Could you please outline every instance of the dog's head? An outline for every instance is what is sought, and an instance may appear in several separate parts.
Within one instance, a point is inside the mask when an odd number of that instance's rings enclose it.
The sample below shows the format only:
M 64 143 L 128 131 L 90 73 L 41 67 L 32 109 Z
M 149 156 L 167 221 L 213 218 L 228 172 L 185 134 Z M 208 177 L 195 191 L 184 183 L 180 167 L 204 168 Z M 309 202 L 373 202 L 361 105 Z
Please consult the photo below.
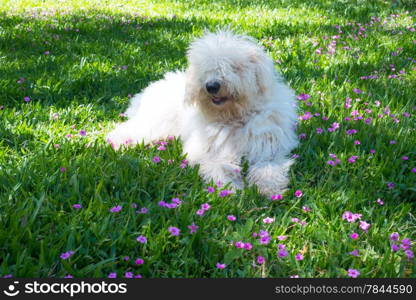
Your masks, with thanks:
M 262 48 L 250 37 L 234 34 L 228 31 L 222 31 L 215 33 L 208 33 L 193 42 L 188 51 L 188 66 L 185 102 L 198 105 L 204 114 L 211 119 L 225 121 L 243 117 L 245 113 L 266 101 L 267 97 L 272 91 L 275 75 L 273 63 Z

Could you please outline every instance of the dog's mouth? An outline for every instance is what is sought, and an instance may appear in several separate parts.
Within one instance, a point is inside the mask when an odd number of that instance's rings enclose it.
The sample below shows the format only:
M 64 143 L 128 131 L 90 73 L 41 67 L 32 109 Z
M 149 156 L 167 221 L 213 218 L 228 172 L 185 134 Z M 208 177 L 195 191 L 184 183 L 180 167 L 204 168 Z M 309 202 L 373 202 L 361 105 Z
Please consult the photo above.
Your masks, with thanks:
M 214 104 L 216 105 L 220 105 L 224 103 L 228 100 L 228 97 L 219 97 L 213 96 L 211 99 Z

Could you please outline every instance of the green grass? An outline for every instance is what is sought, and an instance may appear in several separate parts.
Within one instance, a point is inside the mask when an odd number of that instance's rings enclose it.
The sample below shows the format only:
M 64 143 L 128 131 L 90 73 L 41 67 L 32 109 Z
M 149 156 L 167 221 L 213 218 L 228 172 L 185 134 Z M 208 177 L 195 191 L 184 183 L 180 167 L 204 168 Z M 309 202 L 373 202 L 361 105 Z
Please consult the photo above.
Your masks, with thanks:
M 304 277 L 346 277 L 348 268 L 358 269 L 363 277 L 416 277 L 414 260 L 406 258 L 404 251 L 391 252 L 389 234 L 397 231 L 401 237 L 415 240 L 416 176 L 412 169 L 416 167 L 415 99 L 416 81 L 416 53 L 415 12 L 410 1 L 353 0 L 277 1 L 98 1 L 14 1 L 0 0 L 0 169 L 0 276 L 11 274 L 16 277 L 62 277 L 68 274 L 78 277 L 104 277 L 116 271 L 121 278 L 127 271 L 147 277 L 287 277 L 293 275 Z M 188 43 L 206 30 L 227 27 L 257 38 L 277 62 L 276 66 L 296 92 L 311 94 L 311 99 L 299 102 L 299 115 L 309 112 L 322 114 L 299 123 L 298 132 L 307 134 L 294 153 L 300 156 L 291 171 L 290 186 L 282 201 L 272 201 L 260 196 L 253 187 L 221 199 L 217 192 L 209 194 L 196 169 L 179 167 L 183 158 L 180 141 L 170 141 L 166 151 L 158 151 L 155 146 L 138 146 L 119 153 L 112 150 L 104 140 L 105 134 L 122 118 L 118 116 L 128 105 L 128 95 L 136 93 L 168 71 L 186 67 L 185 51 Z M 341 218 L 345 211 L 359 213 L 371 226 L 367 233 L 358 228 L 358 222 L 349 223 Z M 266 229 L 273 238 L 268 245 L 261 245 L 251 234 Z M 158 206 L 160 200 L 168 201 L 178 196 L 183 202 L 178 208 L 169 209 Z M 370 125 L 358 120 L 344 121 L 354 109 L 372 120 Z M 236 249 L 231 243 L 237 241 L 252 242 L 253 250 Z M 285 259 L 276 257 L 278 243 L 284 243 L 289 254 Z M 327 48 L 334 35 L 339 35 L 334 55 L 327 54 Z M 333 168 L 326 163 L 333 152 L 342 162 Z M 182 229 L 179 237 L 170 236 L 167 230 L 170 225 Z M 201 217 L 195 213 L 204 202 L 212 207 Z M 60 259 L 61 252 L 76 251 L 68 260 Z M 200 227 L 192 236 L 187 227 L 194 222 Z M 256 266 L 255 262 L 258 255 L 266 257 L 265 265 Z M 365 27 L 364 37 L 353 38 L 359 31 L 359 23 Z M 333 133 L 326 130 L 336 121 L 341 127 Z M 135 240 L 141 234 L 148 238 L 147 244 L 141 244 Z M 352 97 L 352 108 L 344 108 L 345 97 Z M 117 214 L 108 211 L 117 204 L 123 207 Z M 272 225 L 261 222 L 266 217 L 276 218 Z M 305 226 L 292 222 L 292 217 L 308 222 Z M 220 270 L 215 267 L 217 262 L 227 263 L 227 268 Z M 136 266 L 133 261 L 139 257 L 144 259 L 144 265 Z M 150 209 L 147 214 L 136 214 L 142 206 Z M 163 159 L 158 165 L 151 161 L 156 154 Z M 354 155 L 360 156 L 355 163 L 348 163 L 347 159 Z M 305 260 L 296 261 L 294 255 L 301 251 Z M 377 79 L 359 79 L 375 73 L 379 74 Z M 361 236 L 355 241 L 348 236 L 355 231 Z M 344 133 L 348 129 L 357 129 L 357 133 L 351 136 Z M 294 190 L 302 190 L 303 197 L 294 197 Z M 232 214 L 238 219 L 234 222 L 228 221 L 226 217 Z M 355 249 L 360 250 L 357 258 L 348 253 Z M 388 78 L 401 70 L 405 72 L 397 78 Z M 280 242 L 275 239 L 286 234 L 287 240 Z M 88 133 L 84 138 L 78 134 L 81 129 Z M 354 94 L 353 88 L 363 90 L 362 94 Z M 317 134 L 315 128 L 323 128 L 325 133 Z M 385 202 L 382 206 L 375 202 L 379 197 Z M 393 116 L 383 114 L 387 106 Z M 396 184 L 392 190 L 386 186 L 389 182 Z M 81 209 L 72 208 L 76 203 L 83 204 Z M 311 208 L 311 212 L 303 212 L 304 205 Z M 371 17 L 381 18 L 370 25 Z

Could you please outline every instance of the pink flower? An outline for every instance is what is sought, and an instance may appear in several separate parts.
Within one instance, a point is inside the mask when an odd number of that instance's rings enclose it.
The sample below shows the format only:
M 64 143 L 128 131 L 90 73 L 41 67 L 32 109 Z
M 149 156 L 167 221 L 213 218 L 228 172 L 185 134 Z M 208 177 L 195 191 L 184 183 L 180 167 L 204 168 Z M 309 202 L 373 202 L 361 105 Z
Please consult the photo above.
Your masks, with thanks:
M 324 130 L 321 128 L 316 128 L 316 133 L 318 134 L 322 134 Z
M 196 225 L 194 224 L 196 223 L 192 223 L 192 224 L 188 226 L 189 231 L 190 229 L 190 234 L 192 234 L 196 232 L 199 227 Z
M 78 209 L 82 208 L 82 205 L 80 204 L 74 204 L 72 207 L 76 209 Z
M 225 264 L 218 262 L 217 261 L 216 268 L 218 269 L 222 269 L 226 268 L 226 264 Z
M 147 238 L 145 236 L 141 235 L 139 236 L 138 236 L 136 240 L 140 243 L 144 244 L 147 243 Z
M 357 278 L 360 274 L 360 272 L 358 270 L 354 269 L 348 269 L 348 276 L 352 278 Z
M 281 194 L 277 194 L 275 195 L 271 195 L 271 199 L 272 201 L 279 200 L 283 199 L 283 196 Z
M 201 209 L 198 209 L 196 213 L 197 215 L 202 216 L 205 214 L 205 210 Z
M 258 256 L 256 260 L 257 262 L 257 264 L 261 265 L 265 262 L 265 258 L 262 256 Z
M 79 133 L 80 136 L 86 136 L 87 134 L 88 133 L 84 130 L 80 130 Z
M 244 243 L 241 241 L 239 241 L 235 243 L 235 247 L 238 248 L 242 248 L 240 249 L 244 248 Z
M 270 217 L 266 217 L 268 218 L 263 219 L 263 223 L 268 224 L 272 223 L 272 221 L 273 223 L 275 219 Z
M 367 231 L 369 229 L 371 225 L 368 223 L 364 221 L 360 221 L 360 223 L 359 228 L 363 230 L 363 231 Z
M 296 190 L 294 194 L 296 198 L 297 197 L 298 198 L 302 196 L 303 194 L 301 190 Z
M 154 163 L 159 163 L 161 160 L 159 156 L 154 156 L 152 160 Z
M 281 235 L 282 236 L 277 236 L 277 239 L 280 241 L 282 241 L 286 240 L 287 236 Z
M 244 243 L 244 249 L 249 250 L 251 250 L 253 246 L 252 245 L 251 243 Z
M 353 256 L 359 256 L 359 252 L 356 248 L 355 250 L 351 251 L 349 254 Z
M 312 210 L 307 206 L 303 206 L 302 208 L 304 212 L 309 212 Z
M 361 218 L 362 215 L 361 214 L 353 213 L 349 211 L 345 211 L 342 216 L 342 219 L 346 220 L 350 223 L 352 223 Z
M 176 227 L 170 226 L 168 229 L 168 230 L 171 234 L 173 236 L 179 236 L 180 232 L 180 229 Z
M 110 274 L 106 277 L 111 278 L 117 278 L 117 273 L 113 272 L 109 273 Z
M 135 275 L 131 272 L 126 272 L 124 277 L 127 278 L 133 278 L 134 276 Z
M 137 258 L 135 261 L 135 264 L 138 265 L 142 265 L 144 262 L 145 261 L 141 258 Z
M 227 218 L 229 221 L 236 221 L 236 217 L 233 215 L 228 215 Z
M 351 239 L 355 240 L 359 238 L 359 234 L 357 233 L 352 233 L 350 236 Z
M 384 203 L 379 197 L 376 201 L 379 205 L 383 206 L 384 204 Z
M 205 211 L 208 211 L 210 209 L 210 205 L 207 203 L 205 203 L 201 205 L 201 209 Z

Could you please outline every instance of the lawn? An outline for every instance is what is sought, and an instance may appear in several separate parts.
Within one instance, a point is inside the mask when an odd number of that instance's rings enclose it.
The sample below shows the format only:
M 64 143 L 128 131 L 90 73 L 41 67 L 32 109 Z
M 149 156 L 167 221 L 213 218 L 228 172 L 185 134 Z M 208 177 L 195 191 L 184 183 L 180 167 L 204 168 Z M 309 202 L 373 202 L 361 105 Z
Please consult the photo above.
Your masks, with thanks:
M 416 277 L 416 267 L 413 256 L 416 236 L 416 122 L 416 15 L 412 1 L 318 0 L 246 1 L 242 0 L 152 1 L 94 1 L 0 0 L 0 276 L 11 277 L 294 277 Z M 253 186 L 234 193 L 227 193 L 227 186 L 205 183 L 198 177 L 198 169 L 187 166 L 179 139 L 166 140 L 166 147 L 139 145 L 121 152 L 114 151 L 105 140 L 105 136 L 123 116 L 130 97 L 169 71 L 186 67 L 185 49 L 192 39 L 202 35 L 205 30 L 226 27 L 255 37 L 275 60 L 277 68 L 296 92 L 298 100 L 300 146 L 293 152 L 296 162 L 291 170 L 289 190 L 270 199 L 262 197 Z

